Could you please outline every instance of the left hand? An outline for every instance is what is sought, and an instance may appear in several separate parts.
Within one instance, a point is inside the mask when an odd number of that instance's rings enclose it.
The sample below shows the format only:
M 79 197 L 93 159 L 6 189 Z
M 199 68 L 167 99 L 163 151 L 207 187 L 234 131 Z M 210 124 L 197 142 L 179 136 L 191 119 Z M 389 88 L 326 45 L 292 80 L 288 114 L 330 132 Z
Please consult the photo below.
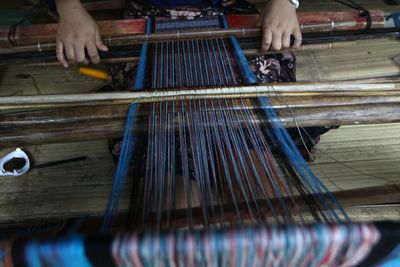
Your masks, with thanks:
M 269 0 L 263 11 L 259 22 L 262 26 L 263 30 L 263 36 L 261 50 L 266 51 L 272 50 L 279 51 L 282 49 L 286 49 L 290 47 L 291 37 L 293 35 L 295 39 L 293 46 L 293 48 L 300 48 L 302 37 L 296 13 L 296 7 L 288 0 Z
M 60 18 L 60 22 L 58 26 L 57 37 L 57 45 L 56 52 L 59 62 L 66 67 L 70 64 L 87 64 L 90 62 L 97 65 L 100 61 L 98 50 L 105 51 L 109 50 L 103 43 L 100 34 L 99 29 L 96 23 L 82 5 L 79 0 L 56 0 L 57 8 Z M 85 51 L 88 51 L 89 60 L 86 56 Z

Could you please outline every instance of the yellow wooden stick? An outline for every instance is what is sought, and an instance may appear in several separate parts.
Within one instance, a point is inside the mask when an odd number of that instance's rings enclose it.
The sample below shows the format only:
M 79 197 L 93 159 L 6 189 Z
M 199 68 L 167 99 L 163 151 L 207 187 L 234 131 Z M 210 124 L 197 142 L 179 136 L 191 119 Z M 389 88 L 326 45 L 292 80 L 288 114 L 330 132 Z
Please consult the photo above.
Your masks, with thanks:
M 80 73 L 87 76 L 98 79 L 104 80 L 108 80 L 110 79 L 110 75 L 106 72 L 101 70 L 96 69 L 87 67 L 79 67 L 79 73 Z

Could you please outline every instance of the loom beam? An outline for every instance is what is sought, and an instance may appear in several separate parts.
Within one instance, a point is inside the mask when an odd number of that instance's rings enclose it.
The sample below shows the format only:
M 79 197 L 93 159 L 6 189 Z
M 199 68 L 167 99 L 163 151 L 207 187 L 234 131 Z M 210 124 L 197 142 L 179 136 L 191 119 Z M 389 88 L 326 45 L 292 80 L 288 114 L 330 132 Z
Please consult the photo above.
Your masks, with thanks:
M 24 96 L 4 97 L 0 98 L 0 128 L 2 132 L 0 143 L 12 146 L 91 140 L 118 136 L 122 134 L 127 112 L 128 104 L 134 101 L 142 102 L 146 100 L 138 96 L 147 96 L 149 101 L 162 100 L 166 98 L 155 98 L 155 93 L 104 93 L 102 94 L 62 95 L 44 96 Z M 261 93 L 261 88 L 266 88 L 265 94 L 270 96 L 271 102 L 278 112 L 283 124 L 287 127 L 296 127 L 296 122 L 293 118 L 294 111 L 298 122 L 305 126 L 336 125 L 400 122 L 400 94 L 395 83 L 364 84 L 360 83 L 352 83 L 338 82 L 336 83 L 299 83 L 291 85 L 283 85 L 275 84 L 273 88 L 275 94 L 270 93 L 272 88 L 267 86 L 255 87 L 257 92 L 253 97 Z M 269 122 L 261 115 L 256 122 L 264 126 Z M 145 104 L 141 114 L 146 116 L 149 112 Z M 256 109 L 260 107 L 249 102 L 248 108 Z M 247 97 L 242 92 L 235 97 Z M 146 129 L 145 124 L 137 130 Z M 181 95 L 176 100 L 181 100 L 185 96 Z M 353 90 L 342 90 L 346 88 L 353 88 Z M 174 91 L 168 91 L 173 97 Z M 217 95 L 223 98 L 229 95 Z M 217 94 L 222 91 L 218 88 Z M 229 93 L 229 89 L 225 92 Z
M 160 42 L 166 39 L 173 40 L 182 40 L 203 39 L 219 37 L 230 37 L 234 36 L 238 38 L 241 47 L 246 55 L 258 54 L 267 54 L 273 52 L 259 52 L 261 31 L 261 28 L 245 28 L 241 29 L 221 29 L 211 30 L 175 32 L 166 32 L 149 34 L 131 35 L 112 38 L 104 41 L 108 45 L 113 47 L 109 52 L 100 52 L 100 58 L 106 60 L 102 63 L 117 61 L 130 61 L 138 57 L 139 53 L 136 47 L 144 42 L 155 43 Z M 297 49 L 288 49 L 287 51 L 297 52 L 310 51 L 325 49 L 332 49 L 355 46 L 357 45 L 356 41 L 383 38 L 397 38 L 400 33 L 400 28 L 380 28 L 380 29 L 344 31 L 338 31 L 334 33 L 327 32 L 303 33 L 303 45 Z M 56 62 L 55 50 L 55 43 L 47 43 L 45 44 L 14 47 L 12 51 L 0 56 L 0 65 L 11 64 L 28 64 L 37 63 Z M 128 44 L 131 49 L 125 49 Z
M 366 24 L 365 18 L 359 16 L 359 12 L 298 12 L 299 23 L 303 25 L 319 25 L 312 31 L 320 30 L 318 31 L 329 30 L 352 30 L 363 29 Z M 57 24 L 40 24 L 42 25 L 19 26 L 16 30 L 14 34 L 9 37 L 10 26 L 0 26 L 0 48 L 10 48 L 13 46 L 22 46 L 32 44 L 53 42 L 55 39 L 57 28 Z M 134 34 L 145 33 L 145 19 L 136 19 L 132 20 L 124 20 L 102 21 L 98 22 L 99 28 L 103 38 L 106 39 L 110 36 L 120 36 Z M 232 28 L 255 27 L 259 19 L 259 15 L 228 15 L 227 20 L 230 27 Z M 383 27 L 385 19 L 382 11 L 378 10 L 370 11 L 372 22 L 372 27 L 375 28 Z
M 2 133 L 0 137 L 0 143 L 9 146 L 34 145 L 40 144 L 69 142 L 110 138 L 122 135 L 128 107 L 125 103 L 119 105 L 78 107 L 70 108 L 61 108 L 30 110 L 2 113 L 0 121 L 0 129 Z M 385 97 L 368 97 L 362 99 L 351 97 L 336 101 L 325 99 L 326 105 L 318 107 L 311 102 L 320 100 L 317 98 L 299 101 L 291 107 L 290 102 L 295 100 L 287 99 L 284 105 L 276 99 L 271 99 L 285 127 L 296 127 L 296 122 L 303 126 L 338 125 L 368 124 L 400 122 L 399 98 Z M 137 122 L 142 121 L 136 129 L 139 133 L 148 126 L 139 117 Z M 269 123 L 260 115 L 255 123 L 265 126 Z M 287 103 L 296 116 L 297 122 L 293 118 L 293 114 L 287 108 Z M 147 114 L 144 109 L 143 114 Z
M 250 38 L 254 37 L 259 39 L 255 40 L 256 46 L 260 47 L 260 38 L 262 34 L 262 28 L 256 27 L 251 28 L 243 28 L 239 29 L 231 28 L 223 29 L 191 30 L 168 32 L 160 32 L 148 34 L 136 34 L 123 36 L 119 36 L 102 39 L 106 46 L 112 46 L 135 45 L 146 43 L 155 43 L 167 40 L 175 41 L 180 40 L 208 39 L 217 38 L 224 38 L 235 37 L 239 39 L 242 38 Z M 399 33 L 399 29 L 395 27 L 393 28 L 382 28 L 367 30 L 354 30 L 338 31 L 333 34 L 329 32 L 316 32 L 304 31 L 302 41 L 303 44 L 310 44 L 335 42 L 344 41 L 364 40 L 369 39 L 393 37 L 398 37 Z M 18 53 L 33 52 L 54 51 L 57 43 L 51 42 L 49 43 L 38 43 L 34 45 L 21 46 L 13 47 L 13 51 Z M 316 27 L 314 24 L 309 27 Z M 303 28 L 308 29 L 305 25 Z
M 305 82 L 303 83 L 276 83 L 257 85 L 220 87 L 209 87 L 194 89 L 165 90 L 161 89 L 155 91 L 147 90 L 143 90 L 132 92 L 96 93 L 92 94 L 70 94 L 48 95 L 14 96 L 0 97 L 0 110 L 6 110 L 11 108 L 39 105 L 37 106 L 60 104 L 67 104 L 87 102 L 110 101 L 127 101 L 130 103 L 154 103 L 162 101 L 181 100 L 215 99 L 256 97 L 263 96 L 273 97 L 280 96 L 295 96 L 299 97 L 314 96 L 395 96 L 400 94 L 397 83 L 385 83 L 381 84 L 367 83 L 325 82 Z
M 121 136 L 124 130 L 125 117 L 117 118 L 111 117 L 106 119 L 68 118 L 66 119 L 80 121 L 75 123 L 52 123 L 44 124 L 38 129 L 32 129 L 31 125 L 27 126 L 7 127 L 7 130 L 1 130 L 2 134 L 0 137 L 0 147 L 9 147 L 44 144 L 96 140 Z M 374 105 L 360 106 L 356 109 L 330 108 L 304 110 L 300 112 L 296 110 L 296 117 L 303 127 L 319 126 L 324 125 L 328 126 L 345 125 L 391 123 L 400 122 L 400 112 L 399 103 L 391 105 Z M 296 127 L 296 123 L 293 119 L 293 115 L 288 112 L 286 114 L 280 113 L 280 117 L 285 127 Z
M 17 27 L 14 34 L 9 35 L 10 27 L 8 26 L 0 26 L 0 48 L 11 48 L 14 46 L 19 46 L 30 45 L 40 43 L 48 43 L 54 41 L 57 32 L 58 24 L 38 24 L 40 25 L 21 26 Z M 120 36 L 144 33 L 145 31 L 145 19 L 136 19 L 134 20 L 117 20 L 101 21 L 97 22 L 103 39 L 106 39 L 111 36 Z

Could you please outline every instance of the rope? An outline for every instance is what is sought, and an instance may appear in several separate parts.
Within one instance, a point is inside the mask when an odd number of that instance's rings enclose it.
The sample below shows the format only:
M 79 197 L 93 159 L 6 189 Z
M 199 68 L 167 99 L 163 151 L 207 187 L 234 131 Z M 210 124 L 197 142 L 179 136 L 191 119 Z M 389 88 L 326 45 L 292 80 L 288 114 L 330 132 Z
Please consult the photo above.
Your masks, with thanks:
M 366 29 L 366 30 L 370 30 L 372 25 L 372 19 L 370 13 L 371 12 L 360 5 L 351 0 L 334 0 L 334 1 L 339 3 L 350 8 L 360 11 L 360 16 L 365 18 L 367 22 Z

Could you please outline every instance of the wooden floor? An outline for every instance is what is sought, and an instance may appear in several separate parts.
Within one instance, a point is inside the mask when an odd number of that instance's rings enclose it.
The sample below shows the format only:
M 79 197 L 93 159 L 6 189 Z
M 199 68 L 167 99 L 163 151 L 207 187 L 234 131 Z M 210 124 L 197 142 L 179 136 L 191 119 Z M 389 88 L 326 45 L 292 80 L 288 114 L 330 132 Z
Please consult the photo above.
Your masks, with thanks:
M 0 222 L 20 221 L 33 218 L 68 216 L 88 214 L 94 215 L 103 213 L 111 189 L 115 167 L 107 148 L 107 140 L 94 140 L 94 141 L 66 144 L 56 144 L 24 147 L 32 156 L 34 162 L 32 172 L 20 177 L 1 177 L 0 182 Z M 320 144 L 316 148 L 315 161 L 309 165 L 331 190 L 337 191 L 396 183 L 400 183 L 400 124 L 366 125 L 343 126 L 322 136 Z M 360 42 L 358 48 L 348 48 L 339 50 L 297 54 L 297 80 L 327 80 L 400 74 L 400 68 L 394 64 L 392 58 L 400 53 L 400 42 L 396 40 L 379 40 L 381 41 Z M 0 67 L 0 96 L 19 95 L 94 92 L 105 83 L 81 76 L 74 70 L 66 70 L 60 67 L 41 67 L 31 68 L 19 66 Z M 375 206 L 366 208 L 353 208 L 352 214 L 360 220 L 383 219 L 400 219 L 400 206 L 387 207 Z M 332 1 L 302 0 L 302 10 L 310 10 L 313 2 L 313 8 L 346 10 Z M 86 157 L 80 161 L 46 168 L 35 168 L 40 164 L 79 157 Z M 367 8 L 375 8 L 382 7 L 382 0 L 363 0 Z M 7 144 L 0 144 L 0 157 L 12 150 Z M 125 193 L 121 207 L 126 209 L 128 193 Z M 384 6 L 384 11 L 390 11 L 400 6 Z

